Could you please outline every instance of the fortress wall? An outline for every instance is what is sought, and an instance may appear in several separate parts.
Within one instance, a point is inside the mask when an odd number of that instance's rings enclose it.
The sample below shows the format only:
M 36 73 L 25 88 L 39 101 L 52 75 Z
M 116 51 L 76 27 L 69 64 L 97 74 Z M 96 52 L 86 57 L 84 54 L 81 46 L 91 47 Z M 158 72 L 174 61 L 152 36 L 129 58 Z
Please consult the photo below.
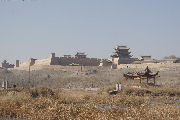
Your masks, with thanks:
M 119 58 L 118 60 L 118 64 L 130 64 L 134 62 L 136 60 L 132 58 Z
M 60 63 L 60 58 L 58 57 L 51 57 L 50 60 L 50 65 L 60 65 L 60 64 L 59 61 Z
M 134 62 L 136 60 L 133 58 L 112 58 L 113 63 L 118 64 L 130 64 Z
M 73 60 L 73 58 L 69 58 L 61 57 L 59 59 L 59 65 L 66 66 L 70 64 L 74 63 Z
M 68 66 L 66 65 L 72 64 L 72 63 L 81 65 L 86 66 L 99 66 L 100 62 L 100 59 L 92 58 L 84 58 L 80 59 L 76 58 L 68 58 L 60 57 L 59 60 L 59 65 Z
M 84 59 L 78 59 L 80 60 L 76 59 L 76 62 L 79 62 L 77 63 L 85 66 L 99 66 L 100 62 L 100 59 L 92 58 L 88 58 Z
M 19 67 L 28 67 L 30 63 L 29 60 L 28 62 L 24 62 L 19 65 Z
M 47 59 L 36 60 L 32 62 L 34 62 L 32 65 L 31 61 L 24 62 L 20 64 L 19 65 L 20 68 L 27 67 L 28 68 L 31 62 L 31 66 L 38 65 L 50 65 L 51 61 L 51 58 L 47 58 Z
M 36 60 L 35 63 L 35 65 L 50 65 L 51 61 L 51 58 L 47 58 L 47 59 Z
M 134 68 L 145 69 L 147 66 L 153 69 L 153 68 L 157 69 L 156 68 L 160 69 L 163 68 L 167 68 L 179 65 L 180 67 L 180 64 L 176 63 L 144 63 L 142 64 L 120 64 L 116 67 L 119 69 L 126 68 Z
M 111 66 L 112 64 L 112 62 L 111 62 L 106 59 L 105 59 L 103 60 L 102 61 L 102 65 L 105 66 Z

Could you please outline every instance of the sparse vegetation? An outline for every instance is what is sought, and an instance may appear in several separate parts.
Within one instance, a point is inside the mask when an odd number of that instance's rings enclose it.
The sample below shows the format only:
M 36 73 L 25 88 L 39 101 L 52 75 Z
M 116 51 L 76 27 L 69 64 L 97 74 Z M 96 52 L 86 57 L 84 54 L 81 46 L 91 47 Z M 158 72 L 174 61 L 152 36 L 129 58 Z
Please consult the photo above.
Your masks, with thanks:
M 179 100 L 180 96 L 180 89 L 170 89 L 159 87 L 157 88 L 151 87 L 147 89 L 143 88 L 143 89 L 128 88 L 121 92 L 116 95 L 109 95 L 106 91 L 96 92 L 91 92 L 76 90 L 53 90 L 49 88 L 41 87 L 25 89 L 15 89 L 4 91 L 0 91 L 0 95 L 1 99 L 0 104 L 0 116 L 3 118 L 9 117 L 11 118 L 34 119 L 69 119 L 93 119 L 91 120 L 98 119 L 180 119 L 180 111 L 179 104 L 174 101 Z
M 18 88 L 12 88 L 8 90 L 0 90 L 0 118 L 6 119 L 4 118 L 12 119 L 10 118 L 39 120 L 52 119 L 78 119 L 82 120 L 87 119 L 91 120 L 118 119 L 180 119 L 180 92 L 179 82 L 179 68 L 163 68 L 160 72 L 161 78 L 158 78 L 156 87 L 150 84 L 148 86 L 145 81 L 141 84 L 137 81 L 128 80 L 128 81 L 123 80 L 122 74 L 128 71 L 135 71 L 138 69 L 126 69 L 112 70 L 108 68 L 89 67 L 83 68 L 82 73 L 79 67 L 61 67 L 54 66 L 50 67 L 31 71 L 31 82 L 28 84 L 28 71 L 12 70 L 7 72 L 1 70 L 0 78 L 10 80 L 10 84 L 16 84 Z M 108 91 L 114 90 L 116 82 L 121 82 L 123 85 L 123 91 L 121 91 L 116 95 L 110 95 Z M 88 91 L 84 88 L 90 88 L 92 87 L 101 89 L 94 91 Z

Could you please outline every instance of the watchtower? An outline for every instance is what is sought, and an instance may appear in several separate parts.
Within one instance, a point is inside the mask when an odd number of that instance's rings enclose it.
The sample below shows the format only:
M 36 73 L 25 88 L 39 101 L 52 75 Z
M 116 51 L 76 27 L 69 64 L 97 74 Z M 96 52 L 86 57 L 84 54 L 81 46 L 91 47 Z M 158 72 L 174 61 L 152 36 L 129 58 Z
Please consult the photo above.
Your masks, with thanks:
M 51 58 L 55 58 L 55 53 L 51 53 L 51 57 L 50 55 Z
M 19 67 L 19 60 L 16 60 L 15 65 L 15 67 Z

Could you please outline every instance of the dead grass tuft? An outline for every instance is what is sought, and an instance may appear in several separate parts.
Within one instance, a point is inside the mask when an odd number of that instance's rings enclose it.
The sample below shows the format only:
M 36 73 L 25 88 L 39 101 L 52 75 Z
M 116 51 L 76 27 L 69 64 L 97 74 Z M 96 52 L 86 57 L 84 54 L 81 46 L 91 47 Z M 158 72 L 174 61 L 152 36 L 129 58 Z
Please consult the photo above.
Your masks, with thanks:
M 49 97 L 54 96 L 55 93 L 49 88 L 45 87 L 36 87 L 38 88 L 33 88 L 29 90 L 29 94 L 30 93 L 32 97 L 36 98 L 37 97 Z

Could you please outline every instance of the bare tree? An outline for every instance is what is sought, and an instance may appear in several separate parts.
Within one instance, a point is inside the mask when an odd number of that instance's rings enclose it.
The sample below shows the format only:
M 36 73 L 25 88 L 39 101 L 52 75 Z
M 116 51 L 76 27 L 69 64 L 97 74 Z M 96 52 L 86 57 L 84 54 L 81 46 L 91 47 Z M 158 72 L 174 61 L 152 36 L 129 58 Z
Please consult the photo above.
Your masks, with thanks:
M 169 55 L 171 56 L 165 56 L 164 59 L 176 59 L 178 58 L 174 55 Z

